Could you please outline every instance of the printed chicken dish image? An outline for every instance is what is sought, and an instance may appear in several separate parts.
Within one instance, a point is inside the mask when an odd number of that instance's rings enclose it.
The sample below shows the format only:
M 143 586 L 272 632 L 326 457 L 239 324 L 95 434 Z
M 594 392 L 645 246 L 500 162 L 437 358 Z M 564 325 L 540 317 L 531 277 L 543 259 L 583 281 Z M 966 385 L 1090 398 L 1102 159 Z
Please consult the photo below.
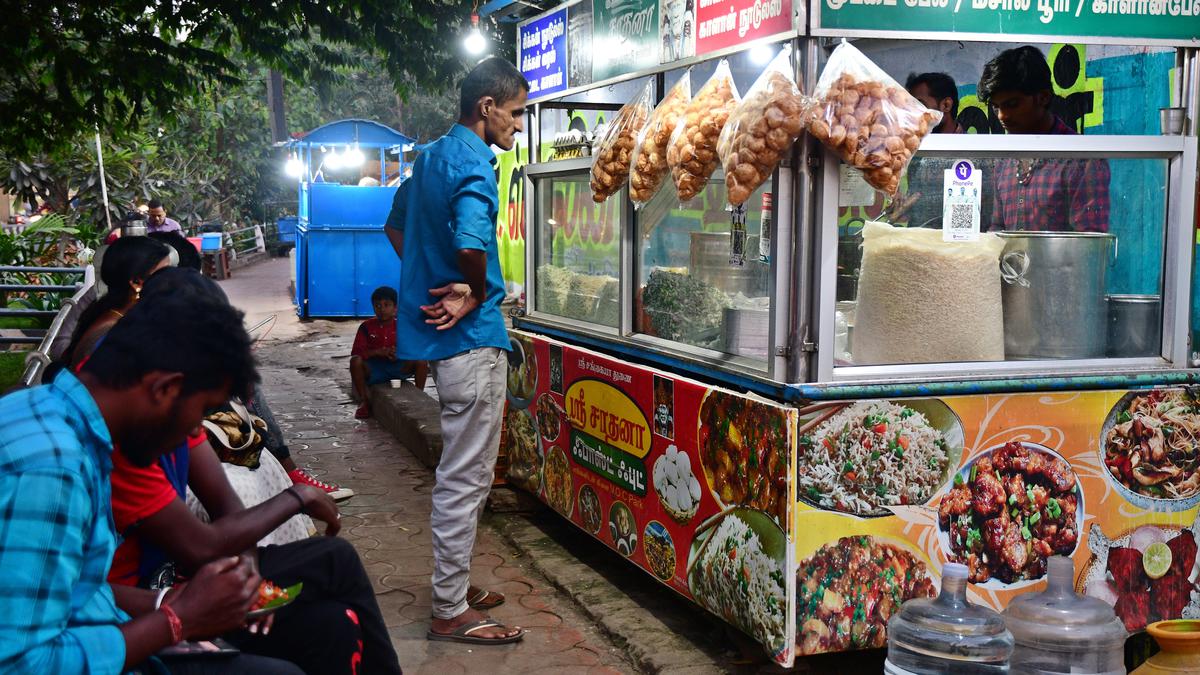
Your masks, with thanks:
M 1194 523 L 1191 529 L 1156 525 L 1143 525 L 1124 536 L 1110 541 L 1097 524 L 1092 524 L 1087 543 L 1094 556 L 1080 576 L 1080 588 L 1088 595 L 1102 600 L 1113 606 L 1115 612 L 1130 632 L 1138 631 L 1154 621 L 1200 617 L 1200 592 L 1196 587 L 1197 544 Z
M 1054 454 L 1019 442 L 1011 442 L 977 458 L 969 469 L 956 475 L 954 485 L 939 505 L 939 522 L 949 542 L 949 560 L 967 565 L 971 583 L 981 583 L 996 579 L 1006 584 L 1041 578 L 1045 573 L 1047 557 L 1057 554 L 1070 555 L 1076 547 L 1079 537 L 1077 521 L 1080 499 L 1077 477 L 1067 462 Z

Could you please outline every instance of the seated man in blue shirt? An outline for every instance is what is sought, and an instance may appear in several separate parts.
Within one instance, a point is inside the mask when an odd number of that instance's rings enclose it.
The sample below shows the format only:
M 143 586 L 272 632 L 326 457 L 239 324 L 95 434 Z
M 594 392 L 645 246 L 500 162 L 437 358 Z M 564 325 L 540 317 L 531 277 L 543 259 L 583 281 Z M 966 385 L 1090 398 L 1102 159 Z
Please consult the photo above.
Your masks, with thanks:
M 469 586 L 469 572 L 478 521 L 490 488 L 499 446 L 501 416 L 504 404 L 509 342 L 500 305 L 506 294 L 497 251 L 496 224 L 499 202 L 493 145 L 507 151 L 515 146 L 514 134 L 522 130 L 529 84 L 512 64 L 495 57 L 477 65 L 461 84 L 459 122 L 417 156 L 412 176 L 399 187 L 384 230 L 402 262 L 396 331 L 406 339 L 396 342 L 396 359 L 430 362 L 441 406 L 443 449 L 432 497 L 431 528 L 434 556 L 431 639 L 490 645 L 517 642 L 525 633 L 518 627 L 505 627 L 480 612 L 503 602 L 504 596 Z
M 203 567 L 183 588 L 167 597 L 136 588 L 111 589 L 106 579 L 116 546 L 110 503 L 110 478 L 114 442 L 133 464 L 149 466 L 161 453 L 179 446 L 202 419 L 203 413 L 248 390 L 258 378 L 241 313 L 230 307 L 213 284 L 214 293 L 186 292 L 140 302 L 114 327 L 77 376 L 64 370 L 50 384 L 16 392 L 0 399 L 0 595 L 0 673 L 119 673 L 141 668 L 162 672 L 148 663 L 154 654 L 185 639 L 209 637 L 243 626 L 261 579 L 251 563 L 242 558 L 222 558 Z M 214 672 L 300 673 L 292 664 L 241 655 L 209 665 L 171 662 L 174 673 Z

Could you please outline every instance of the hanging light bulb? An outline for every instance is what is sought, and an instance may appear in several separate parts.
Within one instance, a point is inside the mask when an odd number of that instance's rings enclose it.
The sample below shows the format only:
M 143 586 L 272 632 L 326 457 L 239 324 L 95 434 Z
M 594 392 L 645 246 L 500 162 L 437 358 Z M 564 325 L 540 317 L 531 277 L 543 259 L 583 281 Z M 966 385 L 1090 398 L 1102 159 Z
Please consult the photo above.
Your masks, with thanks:
M 469 55 L 476 56 L 481 55 L 487 48 L 487 40 L 483 35 L 479 28 L 479 15 L 473 13 L 471 16 L 472 27 L 464 39 L 464 47 Z
M 343 165 L 350 167 L 355 167 L 360 166 L 365 162 L 365 157 L 363 153 L 356 144 L 346 151 L 343 157 Z
M 324 164 L 327 169 L 334 170 L 340 169 L 344 164 L 343 157 L 339 155 L 335 149 L 330 151 L 328 155 L 325 156 Z
M 302 175 L 304 168 L 303 164 L 295 154 L 289 156 L 285 165 L 285 171 L 287 175 L 293 178 L 298 178 Z

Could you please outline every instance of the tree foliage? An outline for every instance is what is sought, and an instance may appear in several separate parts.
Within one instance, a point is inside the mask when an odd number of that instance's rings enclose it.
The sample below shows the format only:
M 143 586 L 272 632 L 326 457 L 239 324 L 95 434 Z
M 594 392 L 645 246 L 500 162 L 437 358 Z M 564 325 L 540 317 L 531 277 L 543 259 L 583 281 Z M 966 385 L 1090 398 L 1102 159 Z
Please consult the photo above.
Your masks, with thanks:
M 379 55 L 379 64 L 402 95 L 419 89 L 444 90 L 462 68 L 454 49 L 470 14 L 470 4 L 451 0 L 344 0 L 334 3 L 285 0 L 0 0 L 6 38 L 0 57 L 0 145 L 18 156 L 70 145 L 80 134 L 98 127 L 115 138 L 139 129 L 149 114 L 169 116 L 186 100 L 195 98 L 205 84 L 232 87 L 243 81 L 246 72 L 236 55 L 281 71 L 297 82 L 326 83 L 341 69 L 353 66 L 351 47 Z

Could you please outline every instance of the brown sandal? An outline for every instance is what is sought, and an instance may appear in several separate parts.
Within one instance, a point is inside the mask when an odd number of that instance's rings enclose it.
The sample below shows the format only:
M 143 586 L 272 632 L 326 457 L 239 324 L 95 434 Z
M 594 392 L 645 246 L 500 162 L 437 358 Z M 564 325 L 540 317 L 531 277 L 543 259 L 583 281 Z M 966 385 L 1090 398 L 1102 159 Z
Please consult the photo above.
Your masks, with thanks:
M 478 589 L 478 592 L 468 598 L 468 604 L 471 609 L 486 611 L 504 604 L 506 599 L 503 594 L 490 592 L 485 589 Z
M 486 638 L 474 636 L 470 633 L 486 628 L 498 627 L 505 628 L 502 623 L 486 618 L 460 626 L 450 633 L 444 633 L 436 632 L 431 629 L 427 632 L 427 640 L 456 642 L 469 644 L 486 645 L 497 645 L 514 643 L 522 640 L 526 632 L 524 629 L 515 636 Z

